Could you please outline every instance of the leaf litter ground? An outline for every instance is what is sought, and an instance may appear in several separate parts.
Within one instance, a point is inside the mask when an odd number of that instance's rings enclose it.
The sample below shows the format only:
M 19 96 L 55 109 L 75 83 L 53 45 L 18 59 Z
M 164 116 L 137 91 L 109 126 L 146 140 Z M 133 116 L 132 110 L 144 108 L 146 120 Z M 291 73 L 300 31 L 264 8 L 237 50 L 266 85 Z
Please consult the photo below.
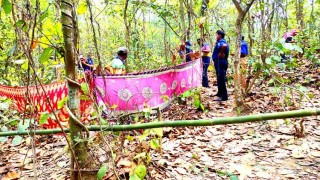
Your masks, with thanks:
M 138 141 L 139 131 L 124 133 L 118 137 L 110 134 L 100 135 L 92 132 L 94 139 L 90 144 L 92 158 L 96 158 L 101 164 L 105 163 L 109 166 L 109 170 L 104 179 L 116 179 L 114 172 L 115 168 L 119 178 L 125 178 L 141 161 L 133 158 L 142 152 L 147 152 L 151 154 L 151 161 L 148 166 L 147 179 L 233 179 L 237 178 L 242 179 L 319 179 L 320 161 L 320 123 L 317 117 L 308 117 L 304 118 L 296 118 L 263 122 L 228 125 L 222 125 L 210 127 L 164 128 L 164 134 L 162 140 L 162 153 L 151 150 L 146 143 Z M 0 179 L 30 179 L 35 177 L 35 171 L 37 179 L 68 179 L 70 162 L 65 140 L 62 136 L 55 135 L 51 136 L 38 136 L 34 137 L 35 151 L 31 148 L 33 138 L 26 137 L 21 145 L 15 146 L 10 142 L 12 138 L 7 142 L 0 144 Z M 272 94 L 269 78 L 258 81 L 250 96 L 245 99 L 249 109 L 245 114 L 254 114 L 306 108 L 311 107 L 320 107 L 320 95 L 319 86 L 320 70 L 315 68 L 300 67 L 303 71 L 292 73 L 284 72 L 278 73 L 283 77 L 291 80 L 291 86 L 298 84 L 304 85 L 313 96 L 310 102 L 296 91 L 291 91 L 287 88 Z M 199 119 L 232 116 L 237 116 L 233 109 L 234 100 L 232 87 L 228 86 L 229 101 L 219 103 L 211 96 L 216 93 L 217 87 L 213 86 L 201 89 L 203 103 L 208 111 L 202 112 L 195 109 L 190 101 L 186 105 L 172 104 L 162 115 L 162 120 L 167 121 L 177 119 Z M 305 137 L 300 138 L 299 123 L 303 119 Z M 129 135 L 134 139 L 129 141 L 125 138 L 121 138 Z M 210 77 L 210 84 L 216 83 L 214 78 Z M 210 76 L 214 75 L 211 71 Z

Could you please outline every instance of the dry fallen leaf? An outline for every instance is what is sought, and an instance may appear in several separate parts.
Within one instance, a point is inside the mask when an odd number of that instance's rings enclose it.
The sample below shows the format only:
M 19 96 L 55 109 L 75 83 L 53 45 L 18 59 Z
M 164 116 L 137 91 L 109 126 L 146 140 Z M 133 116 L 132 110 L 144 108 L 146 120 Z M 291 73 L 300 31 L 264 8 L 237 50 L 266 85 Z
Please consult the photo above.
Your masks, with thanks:
M 19 177 L 19 173 L 18 173 L 14 171 L 10 172 L 9 172 L 0 180 L 9 180 L 18 179 Z

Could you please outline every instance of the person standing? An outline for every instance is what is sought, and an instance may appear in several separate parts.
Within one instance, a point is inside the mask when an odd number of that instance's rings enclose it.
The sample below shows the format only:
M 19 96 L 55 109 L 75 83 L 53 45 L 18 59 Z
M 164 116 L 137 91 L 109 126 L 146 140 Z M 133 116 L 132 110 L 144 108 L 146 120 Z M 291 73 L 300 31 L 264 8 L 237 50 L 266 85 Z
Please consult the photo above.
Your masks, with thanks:
M 210 64 L 210 45 L 208 43 L 202 42 L 200 38 L 198 39 L 197 40 L 197 41 L 199 45 L 200 47 L 201 45 L 202 59 L 203 68 L 202 81 L 202 86 L 205 87 L 209 88 L 208 72 L 208 68 Z
M 128 49 L 125 47 L 119 47 L 117 51 L 117 56 L 111 61 L 111 65 L 106 66 L 106 68 L 110 73 L 111 74 L 125 74 L 125 62 L 127 58 L 128 54 Z
M 246 80 L 245 75 L 247 71 L 247 62 L 246 57 L 248 54 L 248 46 L 245 40 L 244 41 L 244 36 L 242 36 L 241 40 L 240 61 L 240 78 L 241 88 L 242 92 L 245 92 L 247 84 L 246 86 Z
M 84 72 L 89 73 L 91 73 L 93 70 L 94 64 L 93 66 L 93 61 L 90 55 L 89 55 L 87 59 L 87 60 L 82 56 L 80 56 L 81 64 L 82 62 L 82 67 L 84 71 Z
M 228 97 L 226 85 L 226 74 L 228 66 L 228 59 L 227 61 L 229 54 L 229 46 L 225 39 L 224 40 L 225 34 L 225 32 L 219 29 L 216 33 L 216 43 L 213 51 L 212 58 L 214 62 L 217 77 L 218 93 L 214 96 L 216 96 L 220 97 L 216 100 L 220 101 L 224 101 L 228 100 Z

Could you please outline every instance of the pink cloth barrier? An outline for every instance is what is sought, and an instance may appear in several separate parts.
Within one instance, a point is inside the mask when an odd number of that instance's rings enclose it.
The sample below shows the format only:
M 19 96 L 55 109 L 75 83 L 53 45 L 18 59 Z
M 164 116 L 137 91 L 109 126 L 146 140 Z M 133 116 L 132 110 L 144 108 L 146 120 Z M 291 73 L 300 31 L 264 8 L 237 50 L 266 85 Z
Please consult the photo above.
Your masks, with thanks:
M 159 108 L 162 109 L 168 105 L 173 97 L 182 93 L 191 88 L 199 86 L 202 80 L 202 65 L 200 59 L 199 59 L 185 63 L 163 70 L 158 70 L 143 74 L 130 74 L 118 76 L 114 76 L 96 77 L 94 81 L 95 85 L 95 90 L 97 98 L 98 104 L 104 103 L 108 108 L 113 107 L 115 111 L 137 111 L 142 110 L 145 106 L 153 108 L 161 107 Z

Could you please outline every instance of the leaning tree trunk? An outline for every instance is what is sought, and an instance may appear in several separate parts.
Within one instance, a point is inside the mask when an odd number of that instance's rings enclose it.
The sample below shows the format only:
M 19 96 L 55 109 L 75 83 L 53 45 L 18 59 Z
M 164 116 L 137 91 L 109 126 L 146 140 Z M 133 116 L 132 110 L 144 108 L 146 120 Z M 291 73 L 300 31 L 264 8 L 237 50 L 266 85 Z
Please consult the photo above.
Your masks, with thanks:
M 235 102 L 237 109 L 242 107 L 244 103 L 243 99 L 243 95 L 241 89 L 240 69 L 240 63 L 239 65 L 240 57 L 240 52 L 242 28 L 243 21 L 247 13 L 252 5 L 254 1 L 255 0 L 249 0 L 251 1 L 247 4 L 246 4 L 245 8 L 242 8 L 240 2 L 241 4 L 241 0 L 239 3 L 237 0 L 233 0 L 233 2 L 236 7 L 238 12 L 238 16 L 236 22 L 236 48 L 235 52 L 234 69 L 234 88 Z
M 181 24 L 180 29 L 180 33 L 182 33 L 181 37 L 185 37 L 185 33 L 186 27 L 185 21 L 184 6 L 183 0 L 179 0 L 180 5 L 179 12 Z
M 66 76 L 69 80 L 67 84 L 68 90 L 68 97 L 67 106 L 70 110 L 73 115 L 74 116 L 70 115 L 69 119 L 70 131 L 71 142 L 72 148 L 75 154 L 75 157 L 71 156 L 71 179 L 82 179 L 80 178 L 87 179 L 96 178 L 87 174 L 79 173 L 78 168 L 81 170 L 86 169 L 91 169 L 95 164 L 92 162 L 94 158 L 90 158 L 86 142 L 82 133 L 83 128 L 81 123 L 77 119 L 80 110 L 80 100 L 78 96 L 79 86 L 76 82 L 77 75 L 76 66 L 77 59 L 76 46 L 75 42 L 76 42 L 78 32 L 76 30 L 76 21 L 74 9 L 74 1 L 70 0 L 61 0 L 61 16 L 62 30 L 64 39 L 65 57 L 65 66 Z

